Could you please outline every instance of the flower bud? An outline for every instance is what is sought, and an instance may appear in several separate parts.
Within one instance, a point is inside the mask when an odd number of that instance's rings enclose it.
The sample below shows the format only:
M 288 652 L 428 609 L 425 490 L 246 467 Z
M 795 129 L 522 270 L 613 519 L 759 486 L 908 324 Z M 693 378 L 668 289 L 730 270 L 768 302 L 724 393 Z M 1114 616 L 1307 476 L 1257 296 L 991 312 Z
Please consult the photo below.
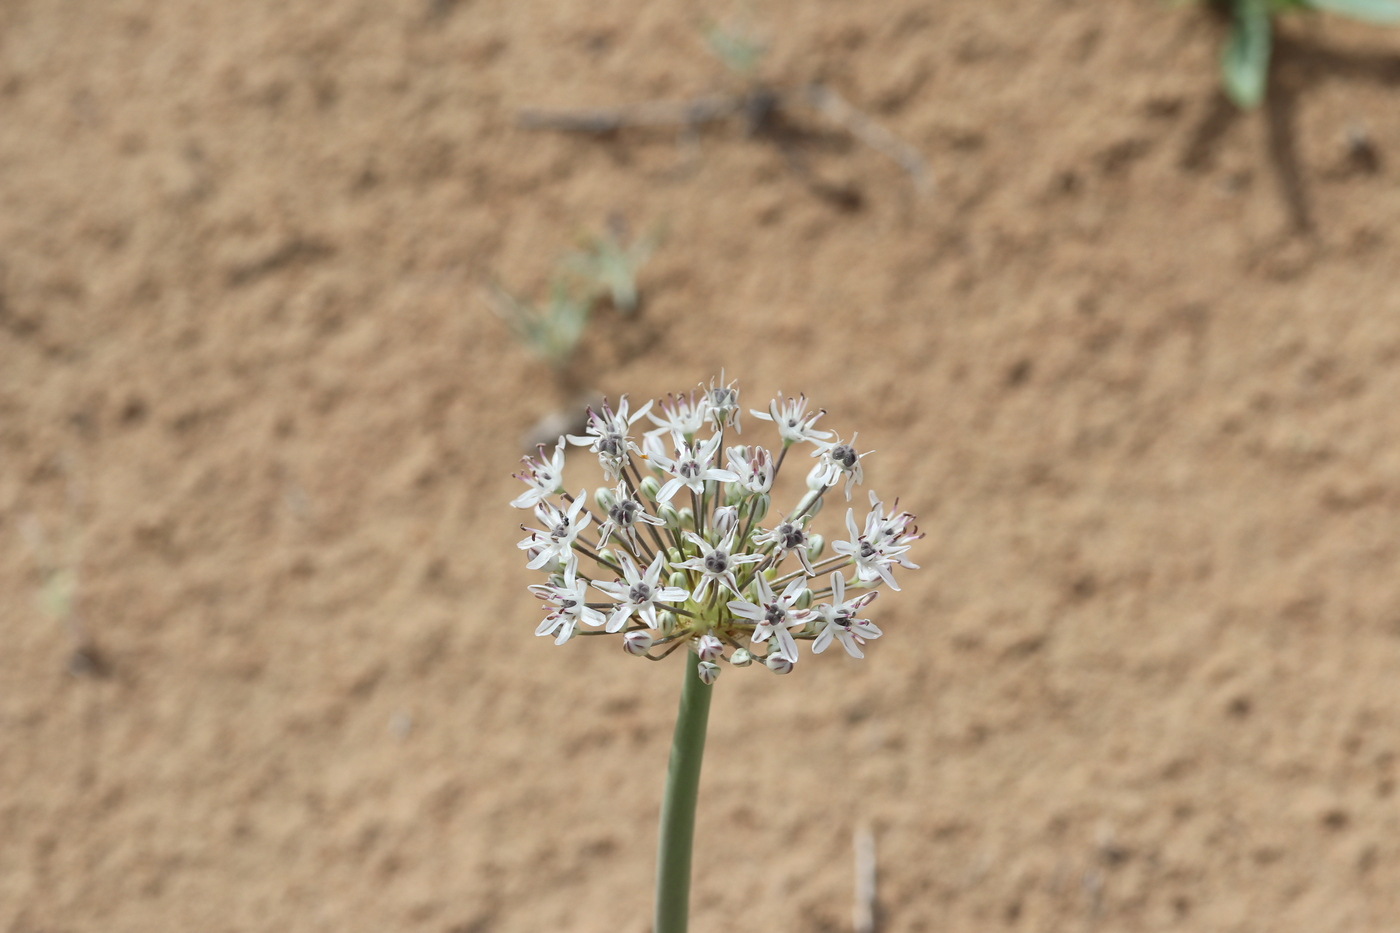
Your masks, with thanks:
M 807 553 L 809 561 L 815 562 L 819 559 L 824 547 L 824 539 L 822 535 L 818 534 L 809 534 L 807 542 Z
M 811 492 L 817 492 L 824 488 L 824 484 L 822 478 L 824 473 L 822 465 L 819 461 L 809 472 L 806 478 L 806 485 Z
M 767 656 L 764 663 L 772 671 L 777 674 L 786 674 L 791 672 L 794 666 L 793 662 L 785 656 L 779 653 L 774 653 Z
M 636 656 L 644 655 L 649 650 L 653 643 L 653 637 L 646 631 L 639 630 L 625 634 L 623 640 L 623 650 L 629 654 Z
M 600 487 L 595 490 L 594 496 L 594 500 L 598 508 L 606 515 L 616 503 L 617 499 L 613 490 L 607 487 Z
M 715 510 L 713 518 L 714 528 L 717 534 L 722 538 L 726 537 L 737 528 L 738 521 L 738 509 L 732 506 L 725 506 Z
M 681 588 L 690 591 L 690 582 L 688 577 L 684 571 L 673 571 L 668 577 L 668 586 Z
M 711 661 L 722 656 L 724 647 L 722 641 L 712 634 L 705 634 L 698 639 L 697 653 L 702 661 Z
M 754 496 L 750 501 L 749 514 L 753 522 L 760 522 L 766 517 L 769 508 L 770 496 L 766 493 Z
M 719 675 L 720 669 L 718 665 L 710 661 L 700 661 L 697 668 L 697 673 L 700 679 L 704 684 L 709 685 L 713 684 Z
M 668 636 L 674 632 L 678 621 L 677 614 L 669 610 L 662 610 L 657 615 L 659 633 L 664 637 Z
M 678 515 L 680 526 L 686 530 L 695 531 L 695 517 L 693 509 L 689 507 L 680 508 Z
M 753 660 L 753 656 L 747 649 L 739 648 L 733 652 L 730 659 L 730 663 L 737 667 L 745 667 L 751 664 Z
M 601 559 L 616 565 L 619 564 L 617 553 L 613 550 L 609 548 L 605 548 L 598 552 Z
M 682 563 L 685 559 L 679 549 L 673 546 L 673 547 L 667 549 L 667 557 L 670 564 L 674 565 Z
M 674 531 L 679 530 L 682 526 L 682 519 L 680 513 L 668 503 L 660 505 L 656 514 L 665 522 L 666 527 Z
M 813 594 L 811 588 L 805 588 L 798 594 L 796 599 L 793 604 L 795 609 L 802 610 L 810 609 L 813 599 Z
M 660 482 L 654 477 L 648 476 L 643 478 L 638 488 L 642 495 L 650 501 L 654 503 L 659 493 L 660 487 Z

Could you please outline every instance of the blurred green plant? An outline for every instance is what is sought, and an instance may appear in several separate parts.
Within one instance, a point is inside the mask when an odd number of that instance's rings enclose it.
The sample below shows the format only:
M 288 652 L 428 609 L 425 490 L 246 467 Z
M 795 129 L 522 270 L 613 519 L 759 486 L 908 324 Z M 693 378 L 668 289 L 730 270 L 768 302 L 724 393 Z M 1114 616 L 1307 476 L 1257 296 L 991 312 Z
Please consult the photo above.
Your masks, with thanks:
M 489 288 L 488 297 L 493 309 L 534 353 L 559 368 L 567 363 L 581 338 L 591 312 L 592 298 L 575 294 L 567 281 L 556 275 L 551 285 L 549 299 L 542 305 L 518 298 L 494 282 Z
M 653 254 L 660 238 L 658 234 L 652 234 L 629 242 L 624 225 L 618 218 L 612 218 L 603 235 L 586 237 L 580 250 L 565 257 L 564 267 L 580 280 L 581 286 L 595 298 L 606 295 L 615 309 L 624 314 L 633 314 L 638 304 L 637 273 Z
M 548 299 L 542 305 L 515 296 L 496 283 L 489 285 L 487 297 L 494 311 L 535 354 L 558 368 L 565 366 L 577 348 L 597 301 L 605 297 L 618 312 L 627 315 L 635 313 L 639 303 L 637 273 L 653 253 L 660 240 L 659 233 L 633 240 L 627 236 L 625 223 L 618 217 L 611 217 L 603 234 L 583 237 L 581 248 L 562 257 L 551 277 Z
M 1400 0 L 1224 0 L 1220 5 L 1230 17 L 1229 31 L 1220 59 L 1222 86 L 1227 96 L 1239 107 L 1248 110 L 1258 105 L 1265 96 L 1272 45 L 1273 16 L 1298 11 L 1321 11 L 1334 13 L 1365 22 L 1383 25 L 1400 25 Z
M 59 468 L 65 477 L 65 506 L 56 543 L 51 537 L 42 521 L 35 515 L 26 516 L 19 530 L 36 563 L 40 578 L 36 599 L 37 609 L 64 628 L 72 645 L 66 668 L 73 675 L 103 675 L 106 670 L 105 664 L 87 632 L 79 612 L 82 578 L 80 571 L 82 550 L 77 513 L 82 495 L 80 484 L 72 478 L 72 466 L 67 457 L 59 459 Z
M 767 45 L 759 40 L 747 26 L 728 27 L 715 23 L 708 23 L 704 28 L 705 40 L 710 51 L 733 72 L 746 78 L 752 77 L 756 72 L 759 64 L 767 51 Z

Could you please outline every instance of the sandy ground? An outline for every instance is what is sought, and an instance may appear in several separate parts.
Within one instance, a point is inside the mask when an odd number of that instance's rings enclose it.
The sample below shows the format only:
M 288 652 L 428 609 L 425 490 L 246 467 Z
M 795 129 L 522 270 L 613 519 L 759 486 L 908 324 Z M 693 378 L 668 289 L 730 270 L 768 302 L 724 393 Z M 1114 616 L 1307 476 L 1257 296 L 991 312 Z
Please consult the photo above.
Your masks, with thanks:
M 718 684 L 702 790 L 692 930 L 850 930 L 853 831 L 868 823 L 877 839 L 881 931 L 1382 931 L 1400 929 L 1400 584 L 1400 295 L 1395 218 L 1400 215 L 1400 35 L 1317 17 L 1285 26 L 1268 109 L 1235 116 L 1215 90 L 1219 25 L 1201 10 L 1139 0 L 754 3 L 751 18 L 771 46 L 760 74 L 778 89 L 821 80 L 925 155 L 937 190 L 920 198 L 900 167 L 806 107 L 786 109 L 787 134 L 749 136 L 732 120 L 687 141 L 662 128 L 597 139 L 517 129 L 517 110 L 676 99 L 735 87 L 702 38 L 703 20 L 730 10 L 678 3 L 473 0 L 391 3 L 6 0 L 0 12 L 0 929 L 12 933 L 207 931 L 648 931 L 655 822 L 681 665 L 639 662 L 592 638 L 557 648 L 538 638 L 512 499 L 522 431 L 584 388 L 645 399 L 727 371 L 757 408 L 777 390 L 808 392 L 842 433 L 859 430 L 871 486 L 920 515 L 919 571 L 876 605 L 884 636 L 861 663 L 829 652 L 780 679 L 761 669 L 727 672 Z M 613 214 L 667 237 L 642 273 L 639 317 L 601 308 L 573 365 L 562 377 L 528 354 L 482 299 L 487 282 L 540 295 L 559 256 Z

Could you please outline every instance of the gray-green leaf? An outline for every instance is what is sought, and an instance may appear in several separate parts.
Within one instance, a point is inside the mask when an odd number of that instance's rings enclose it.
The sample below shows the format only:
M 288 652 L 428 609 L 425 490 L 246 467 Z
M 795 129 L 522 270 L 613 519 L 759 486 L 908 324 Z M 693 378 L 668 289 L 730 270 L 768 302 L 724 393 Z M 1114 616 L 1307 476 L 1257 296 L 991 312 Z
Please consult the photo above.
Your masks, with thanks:
M 1222 79 L 1225 91 L 1232 101 L 1242 108 L 1254 108 L 1263 98 L 1266 87 L 1271 47 L 1271 26 L 1267 0 L 1235 0 L 1232 11 L 1232 21 L 1227 42 L 1222 52 L 1221 65 Z
M 1400 3 L 1395 0 L 1308 0 L 1308 5 L 1316 9 L 1334 13 L 1367 22 L 1384 25 L 1400 25 Z

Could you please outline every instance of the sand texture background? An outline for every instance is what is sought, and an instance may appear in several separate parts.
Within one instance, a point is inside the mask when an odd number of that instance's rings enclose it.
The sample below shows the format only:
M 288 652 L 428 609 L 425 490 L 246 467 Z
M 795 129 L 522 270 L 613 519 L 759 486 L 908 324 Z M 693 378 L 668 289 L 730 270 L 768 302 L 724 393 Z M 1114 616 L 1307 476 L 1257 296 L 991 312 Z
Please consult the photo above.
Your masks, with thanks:
M 1223 28 L 1206 11 L 1144 0 L 755 2 L 751 20 L 770 45 L 760 75 L 778 89 L 821 80 L 925 155 L 937 188 L 920 198 L 899 166 L 800 105 L 776 138 L 722 122 L 687 140 L 664 128 L 593 138 L 517 128 L 520 108 L 598 106 L 723 92 L 737 81 L 705 47 L 702 24 L 730 7 L 592 0 L 4 1 L 0 11 L 0 925 L 5 933 L 649 931 L 655 825 L 681 666 L 629 660 L 610 642 L 536 640 L 511 479 L 525 429 L 584 390 L 646 399 L 728 371 L 751 407 L 802 389 L 843 435 L 859 430 L 870 487 L 919 514 L 918 570 L 873 607 L 885 635 L 860 663 L 830 651 L 780 679 L 761 669 L 727 671 L 718 683 L 702 787 L 692 930 L 825 932 L 850 930 L 853 830 L 868 822 L 878 841 L 881 931 L 1383 931 L 1400 929 L 1400 287 L 1400 34 L 1317 16 L 1284 23 L 1267 108 L 1237 115 L 1219 98 L 1214 62 Z M 571 370 L 558 376 L 519 344 L 482 298 L 488 282 L 540 295 L 559 256 L 613 215 L 666 238 L 642 273 L 636 318 L 601 307 Z M 71 617 L 40 605 L 67 584 Z

